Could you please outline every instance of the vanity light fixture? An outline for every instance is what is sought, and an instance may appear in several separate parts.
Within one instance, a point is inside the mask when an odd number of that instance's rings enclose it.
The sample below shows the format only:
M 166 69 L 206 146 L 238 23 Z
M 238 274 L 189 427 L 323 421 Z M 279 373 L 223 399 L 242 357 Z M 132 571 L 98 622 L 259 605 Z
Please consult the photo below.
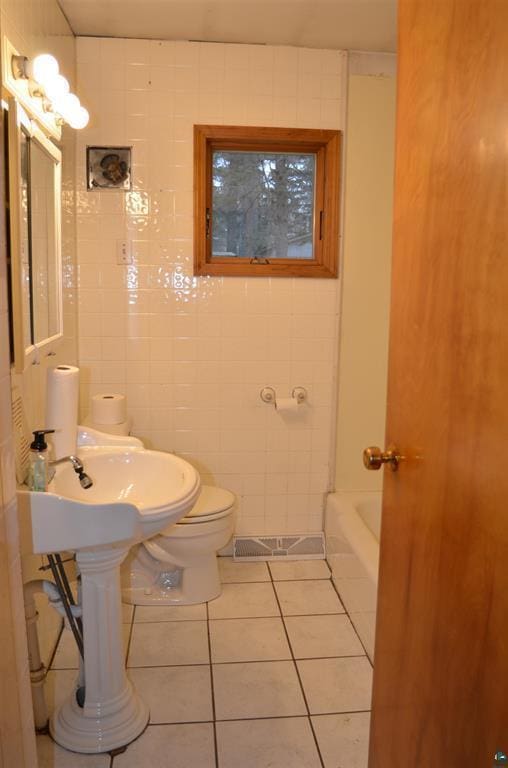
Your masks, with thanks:
M 37 55 L 32 61 L 21 55 L 13 55 L 11 60 L 12 72 L 16 80 L 28 80 L 31 97 L 41 98 L 44 111 L 54 113 L 57 122 L 61 124 L 65 122 L 75 129 L 83 129 L 89 122 L 89 112 L 81 105 L 77 96 L 70 92 L 69 82 L 60 74 L 58 62 L 55 57 L 50 54 L 45 53 Z

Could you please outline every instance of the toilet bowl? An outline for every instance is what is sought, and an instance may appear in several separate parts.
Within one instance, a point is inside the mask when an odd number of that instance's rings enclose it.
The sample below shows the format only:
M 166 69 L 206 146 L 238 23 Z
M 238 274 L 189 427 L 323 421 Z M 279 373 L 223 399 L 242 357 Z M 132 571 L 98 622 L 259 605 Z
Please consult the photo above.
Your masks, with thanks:
M 169 526 L 158 535 L 133 548 L 125 562 L 122 571 L 122 595 L 124 602 L 140 605 L 188 605 L 206 602 L 220 596 L 221 588 L 216 552 L 227 544 L 233 534 L 235 497 L 229 490 L 204 485 L 197 502 L 188 514 L 175 524 Z

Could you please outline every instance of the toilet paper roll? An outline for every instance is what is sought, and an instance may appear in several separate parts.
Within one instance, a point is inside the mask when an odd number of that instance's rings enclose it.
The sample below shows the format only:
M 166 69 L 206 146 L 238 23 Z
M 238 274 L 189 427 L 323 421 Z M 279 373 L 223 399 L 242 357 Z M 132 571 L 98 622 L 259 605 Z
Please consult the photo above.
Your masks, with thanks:
M 113 393 L 103 393 L 92 396 L 92 401 L 91 422 L 97 425 L 112 425 L 125 423 L 127 419 L 126 399 L 124 395 Z
M 119 424 L 99 424 L 90 420 L 86 420 L 86 425 L 100 432 L 112 435 L 123 436 L 129 436 L 131 426 L 129 418 L 127 420 Z
M 61 365 L 47 370 L 47 378 L 45 427 L 56 432 L 48 437 L 53 447 L 54 458 L 58 459 L 76 453 L 77 441 L 78 404 L 79 384 L 79 368 L 72 366 Z
M 298 409 L 299 405 L 297 399 L 293 397 L 288 398 L 277 398 L 275 405 L 277 411 L 283 413 L 290 412 L 294 412 Z

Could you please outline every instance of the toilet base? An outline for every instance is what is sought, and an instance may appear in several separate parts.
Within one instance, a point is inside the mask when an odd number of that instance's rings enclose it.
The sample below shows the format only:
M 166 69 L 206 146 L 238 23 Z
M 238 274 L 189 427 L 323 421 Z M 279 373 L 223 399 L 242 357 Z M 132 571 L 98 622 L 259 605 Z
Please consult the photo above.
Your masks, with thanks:
M 141 544 L 134 557 L 126 564 L 129 569 L 129 579 L 122 589 L 122 601 L 136 605 L 190 605 L 204 603 L 219 597 L 222 592 L 216 553 L 202 554 L 196 561 L 181 568 L 176 568 L 169 563 L 157 560 L 148 553 Z

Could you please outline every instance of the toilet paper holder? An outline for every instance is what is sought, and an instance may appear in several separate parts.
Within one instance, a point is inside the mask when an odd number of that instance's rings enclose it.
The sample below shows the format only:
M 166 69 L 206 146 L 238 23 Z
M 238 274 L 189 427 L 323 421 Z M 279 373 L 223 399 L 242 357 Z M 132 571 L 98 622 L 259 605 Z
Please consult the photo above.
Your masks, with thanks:
M 304 403 L 307 399 L 308 395 L 307 391 L 304 387 L 298 386 L 293 388 L 291 396 L 296 399 L 299 404 Z
M 274 388 L 270 386 L 265 386 L 260 392 L 260 397 L 263 402 L 275 405 L 276 401 L 276 392 Z M 298 404 L 303 404 L 307 399 L 308 395 L 307 391 L 304 387 L 299 386 L 292 388 L 291 397 L 297 400 Z

